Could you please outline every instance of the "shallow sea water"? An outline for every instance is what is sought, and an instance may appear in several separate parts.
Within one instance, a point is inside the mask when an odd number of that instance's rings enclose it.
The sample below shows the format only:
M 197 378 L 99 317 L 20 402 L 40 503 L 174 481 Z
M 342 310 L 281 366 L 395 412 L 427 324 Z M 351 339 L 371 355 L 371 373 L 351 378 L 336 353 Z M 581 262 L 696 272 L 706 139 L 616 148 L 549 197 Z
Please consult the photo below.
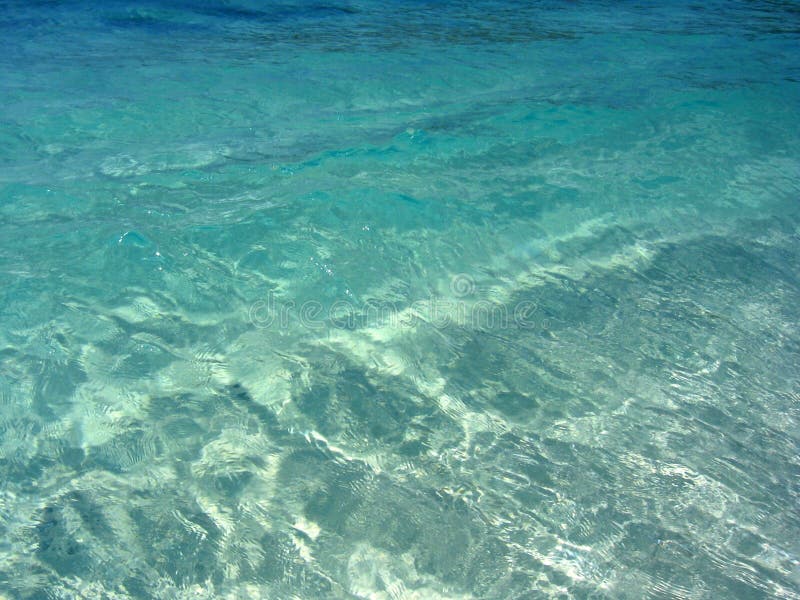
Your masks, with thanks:
M 800 9 L 795 2 L 675 2 L 661 7 L 632 2 L 235 2 L 4 2 L 0 27 L 0 598 L 453 598 L 800 598 Z

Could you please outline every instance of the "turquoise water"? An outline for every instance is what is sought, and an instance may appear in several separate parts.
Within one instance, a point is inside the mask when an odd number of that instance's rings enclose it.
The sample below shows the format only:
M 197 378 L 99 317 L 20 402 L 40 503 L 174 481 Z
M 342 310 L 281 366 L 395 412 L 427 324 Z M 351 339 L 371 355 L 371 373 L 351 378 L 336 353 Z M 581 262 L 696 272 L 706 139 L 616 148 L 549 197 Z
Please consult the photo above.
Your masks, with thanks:
M 236 2 L 4 2 L 0 26 L 0 598 L 370 598 L 374 599 L 683 598 L 800 598 L 800 10 L 795 2 L 678 2 L 659 7 L 631 2 L 294 2 L 267 4 Z

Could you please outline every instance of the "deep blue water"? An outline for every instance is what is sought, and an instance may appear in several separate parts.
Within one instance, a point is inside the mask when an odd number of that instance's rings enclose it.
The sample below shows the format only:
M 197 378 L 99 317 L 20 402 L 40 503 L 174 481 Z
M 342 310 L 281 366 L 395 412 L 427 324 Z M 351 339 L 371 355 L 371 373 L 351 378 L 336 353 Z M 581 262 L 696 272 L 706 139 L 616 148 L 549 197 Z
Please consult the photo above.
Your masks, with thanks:
M 800 4 L 780 1 L 638 2 L 235 2 L 0 2 L 0 598 L 364 598 L 394 600 L 457 598 L 800 598 Z

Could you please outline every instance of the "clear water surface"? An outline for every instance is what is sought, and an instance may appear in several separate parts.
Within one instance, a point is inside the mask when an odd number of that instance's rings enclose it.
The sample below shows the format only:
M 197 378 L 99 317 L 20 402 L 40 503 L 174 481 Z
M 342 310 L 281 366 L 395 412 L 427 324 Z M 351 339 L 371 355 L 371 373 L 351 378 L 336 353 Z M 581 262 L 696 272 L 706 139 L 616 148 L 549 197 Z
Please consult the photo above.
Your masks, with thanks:
M 0 598 L 419 598 L 800 598 L 800 6 L 775 0 L 646 3 L 593 1 L 339 2 L 42 2 L 11 0 L 0 11 Z

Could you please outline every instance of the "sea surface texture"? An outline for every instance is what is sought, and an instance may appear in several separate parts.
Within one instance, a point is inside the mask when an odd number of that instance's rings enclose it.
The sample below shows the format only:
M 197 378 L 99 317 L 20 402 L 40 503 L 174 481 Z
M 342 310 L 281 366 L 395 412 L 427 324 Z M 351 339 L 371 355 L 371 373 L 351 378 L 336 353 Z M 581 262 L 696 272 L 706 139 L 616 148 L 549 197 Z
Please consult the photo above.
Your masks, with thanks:
M 800 598 L 800 4 L 780 1 L 637 2 L 227 1 L 4 1 L 0 11 L 0 599 L 483 599 Z

